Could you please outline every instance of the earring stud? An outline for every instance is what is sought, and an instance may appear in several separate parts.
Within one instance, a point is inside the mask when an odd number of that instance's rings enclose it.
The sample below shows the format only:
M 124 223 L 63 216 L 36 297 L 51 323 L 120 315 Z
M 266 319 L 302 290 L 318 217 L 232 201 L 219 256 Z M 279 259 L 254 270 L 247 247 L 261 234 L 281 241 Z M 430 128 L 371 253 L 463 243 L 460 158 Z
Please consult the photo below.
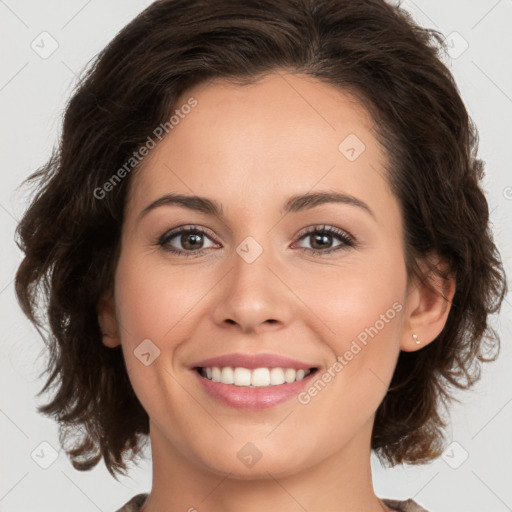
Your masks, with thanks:
M 421 342 L 418 338 L 416 334 L 413 333 L 412 336 L 416 344 L 420 344 Z

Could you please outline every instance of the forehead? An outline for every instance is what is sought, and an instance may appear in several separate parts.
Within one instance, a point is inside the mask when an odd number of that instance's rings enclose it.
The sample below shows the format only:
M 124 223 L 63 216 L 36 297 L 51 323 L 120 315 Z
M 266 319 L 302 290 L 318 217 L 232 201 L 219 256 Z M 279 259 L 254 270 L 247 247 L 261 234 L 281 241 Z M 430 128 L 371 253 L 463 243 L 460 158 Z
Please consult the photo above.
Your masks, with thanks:
M 313 189 L 339 190 L 356 196 L 379 207 L 393 201 L 384 170 L 386 157 L 373 132 L 373 121 L 362 103 L 353 95 L 309 76 L 275 72 L 250 85 L 239 85 L 223 80 L 215 80 L 190 89 L 176 102 L 173 112 L 178 111 L 173 127 L 149 154 L 134 177 L 132 198 L 138 208 L 143 208 L 147 202 L 168 191 L 213 196 L 221 202 L 256 213 L 271 201 L 280 201 L 284 193 L 286 197 Z M 193 108 L 180 108 L 191 103 L 191 98 L 197 102 Z

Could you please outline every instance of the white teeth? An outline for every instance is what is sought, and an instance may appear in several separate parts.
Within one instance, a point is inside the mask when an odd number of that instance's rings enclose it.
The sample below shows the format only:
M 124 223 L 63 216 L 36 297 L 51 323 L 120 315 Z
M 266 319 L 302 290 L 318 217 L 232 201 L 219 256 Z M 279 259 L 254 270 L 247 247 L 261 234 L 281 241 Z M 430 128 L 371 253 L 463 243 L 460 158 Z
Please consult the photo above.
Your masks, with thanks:
M 212 367 L 214 368 L 211 368 L 212 375 L 211 380 L 215 382 L 220 382 L 221 380 L 221 372 L 220 368 L 216 367 Z
M 240 367 L 236 367 L 234 371 L 234 384 L 238 386 L 250 386 L 251 384 L 251 371 L 248 369 Z
M 268 368 L 257 368 L 252 371 L 251 381 L 251 385 L 255 387 L 261 387 L 270 385 L 270 373 Z
M 292 368 L 257 368 L 252 370 L 242 367 L 237 367 L 233 369 L 232 367 L 209 367 L 207 368 L 201 368 L 200 372 L 202 376 L 214 382 L 246 387 L 260 387 L 278 385 L 302 380 L 311 373 L 311 370 L 304 370 L 302 369 L 296 370 Z
M 273 385 L 279 385 L 284 383 L 285 381 L 285 374 L 282 368 L 272 368 L 269 372 L 269 376 L 270 384 Z
M 234 383 L 234 379 L 233 370 L 231 367 L 224 367 L 221 372 L 220 382 L 228 384 L 232 384 Z
M 293 369 L 290 368 L 286 369 L 284 373 L 285 379 L 286 382 L 289 383 L 294 382 L 296 377 L 296 371 Z

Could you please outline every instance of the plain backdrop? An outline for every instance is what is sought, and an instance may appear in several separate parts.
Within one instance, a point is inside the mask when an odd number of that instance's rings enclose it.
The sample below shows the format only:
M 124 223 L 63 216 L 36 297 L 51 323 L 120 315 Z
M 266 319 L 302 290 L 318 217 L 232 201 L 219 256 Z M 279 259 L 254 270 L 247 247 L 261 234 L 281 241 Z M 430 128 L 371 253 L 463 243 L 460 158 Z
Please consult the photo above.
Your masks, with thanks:
M 0 428 L 1 432 L 0 512 L 83 512 L 96 511 L 113 512 L 136 493 L 149 491 L 151 484 L 150 454 L 124 478 L 117 482 L 110 476 L 102 462 L 91 472 L 75 471 L 59 444 L 56 423 L 36 413 L 36 394 L 44 383 L 37 377 L 45 365 L 44 344 L 35 330 L 21 312 L 14 297 L 13 276 L 22 256 L 13 241 L 16 224 L 27 204 L 27 193 L 18 187 L 24 179 L 47 160 L 58 136 L 62 114 L 80 72 L 120 29 L 149 4 L 149 0 L 0 0 L 0 65 L 1 151 L 0 224 L 2 243 L 2 262 L 0 278 L 1 343 L 0 348 Z M 450 444 L 442 458 L 424 466 L 401 466 L 386 470 L 373 458 L 375 490 L 380 497 L 413 498 L 432 512 L 503 512 L 512 510 L 512 390 L 511 307 L 507 297 L 500 315 L 491 320 L 503 339 L 501 354 L 497 362 L 485 366 L 481 381 L 470 391 L 458 394 L 462 403 L 452 405 L 448 437 Z M 493 229 L 508 275 L 511 271 L 512 163 L 512 2 L 508 0 L 405 0 L 402 4 L 422 25 L 438 29 L 446 37 L 450 50 L 447 58 L 469 112 L 478 127 L 480 136 L 480 157 L 486 161 L 485 189 L 490 206 Z

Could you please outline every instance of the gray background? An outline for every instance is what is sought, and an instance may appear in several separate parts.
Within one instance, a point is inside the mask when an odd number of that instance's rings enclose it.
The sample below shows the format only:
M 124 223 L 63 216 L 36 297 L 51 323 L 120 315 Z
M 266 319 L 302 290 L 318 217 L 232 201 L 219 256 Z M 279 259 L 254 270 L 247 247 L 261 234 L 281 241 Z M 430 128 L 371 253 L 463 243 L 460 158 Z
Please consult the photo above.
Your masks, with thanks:
M 124 25 L 149 4 L 149 0 L 67 0 L 58 1 L 0 0 L 0 49 L 2 56 L 0 71 L 0 103 L 2 124 L 0 216 L 2 242 L 2 262 L 0 278 L 0 306 L 3 338 L 0 347 L 0 427 L 1 431 L 0 512 L 114 511 L 137 492 L 147 492 L 151 485 L 150 456 L 118 483 L 107 473 L 103 461 L 89 473 L 74 470 L 59 445 L 56 424 L 37 413 L 35 395 L 44 383 L 36 377 L 45 365 L 44 344 L 17 306 L 13 288 L 13 275 L 22 255 L 13 242 L 14 228 L 26 205 L 27 192 L 18 188 L 22 180 L 46 161 L 59 133 L 61 116 L 78 76 L 85 65 Z M 380 497 L 413 498 L 432 512 L 503 512 L 512 510 L 512 475 L 510 460 L 512 453 L 511 303 L 506 300 L 500 316 L 492 320 L 502 337 L 502 352 L 498 362 L 485 367 L 481 381 L 470 392 L 458 393 L 462 402 L 451 407 L 449 438 L 453 443 L 441 458 L 425 466 L 406 466 L 384 469 L 373 459 L 375 490 Z M 480 156 L 487 162 L 484 186 L 489 201 L 494 232 L 509 275 L 511 271 L 512 240 L 509 227 L 512 216 L 512 70 L 512 2 L 508 0 L 405 0 L 402 4 L 423 25 L 439 29 L 449 40 L 450 54 L 446 59 L 454 74 L 463 98 L 480 134 Z M 57 43 L 57 48 L 51 55 L 47 55 Z

